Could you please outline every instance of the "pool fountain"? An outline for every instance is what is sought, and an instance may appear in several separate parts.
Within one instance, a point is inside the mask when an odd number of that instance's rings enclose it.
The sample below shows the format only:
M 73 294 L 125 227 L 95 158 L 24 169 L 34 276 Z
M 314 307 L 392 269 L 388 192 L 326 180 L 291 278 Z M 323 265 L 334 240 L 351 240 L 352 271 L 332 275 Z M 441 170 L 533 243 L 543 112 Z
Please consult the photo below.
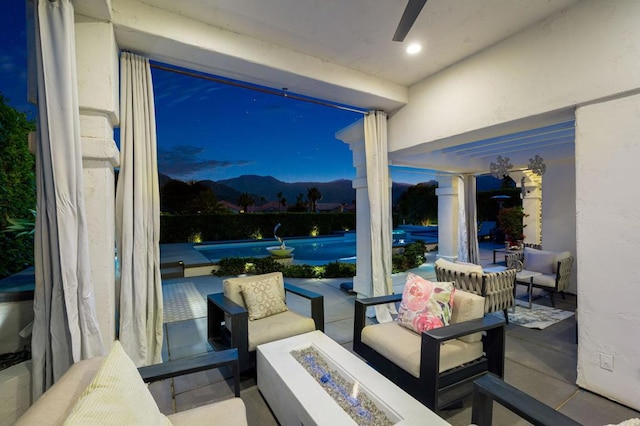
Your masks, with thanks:
M 266 248 L 269 253 L 274 257 L 279 258 L 285 258 L 292 257 L 291 254 L 295 249 L 291 247 L 286 247 L 284 240 L 277 236 L 276 232 L 281 225 L 279 222 L 274 228 L 274 237 L 280 242 L 280 246 L 271 246 Z

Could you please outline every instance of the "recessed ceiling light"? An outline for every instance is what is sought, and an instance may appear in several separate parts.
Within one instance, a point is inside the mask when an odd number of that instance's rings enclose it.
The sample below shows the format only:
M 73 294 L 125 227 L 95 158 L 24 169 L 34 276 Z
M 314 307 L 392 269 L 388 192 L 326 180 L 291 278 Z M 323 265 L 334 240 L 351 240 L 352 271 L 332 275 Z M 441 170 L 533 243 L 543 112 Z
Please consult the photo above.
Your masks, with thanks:
M 420 44 L 416 43 L 412 43 L 407 46 L 406 51 L 408 54 L 413 55 L 418 53 L 421 51 L 422 47 Z

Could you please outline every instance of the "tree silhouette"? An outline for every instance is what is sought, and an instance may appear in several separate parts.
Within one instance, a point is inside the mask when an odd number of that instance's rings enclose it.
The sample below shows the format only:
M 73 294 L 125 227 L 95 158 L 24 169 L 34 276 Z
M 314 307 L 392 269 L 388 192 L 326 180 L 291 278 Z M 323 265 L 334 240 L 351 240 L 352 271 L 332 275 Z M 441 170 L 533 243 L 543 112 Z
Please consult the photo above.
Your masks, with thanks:
M 304 195 L 303 193 L 299 193 L 296 197 L 296 201 L 295 205 L 288 208 L 287 211 L 292 212 L 303 212 L 307 211 L 307 204 L 304 200 Z
M 29 152 L 28 143 L 28 134 L 35 129 L 35 123 L 27 118 L 26 114 L 8 105 L 8 100 L 0 94 L 0 230 L 5 230 L 10 224 L 9 219 L 33 220 L 32 212 L 36 206 L 35 171 L 35 157 Z M 20 271 L 33 264 L 33 236 L 29 234 L 18 237 L 12 233 L 0 232 L 0 279 Z
M 218 201 L 211 189 L 199 182 L 191 180 L 186 183 L 178 180 L 171 180 L 164 185 L 160 190 L 161 204 L 161 210 L 165 212 L 181 214 L 190 214 L 211 213 L 219 210 L 219 206 Z
M 321 193 L 316 186 L 311 188 L 309 188 L 307 192 L 307 196 L 309 203 L 310 208 L 310 212 L 315 212 L 316 210 L 316 202 L 320 200 L 322 197 Z
M 286 204 L 286 199 L 284 203 L 283 202 L 284 198 L 283 196 L 283 192 L 281 191 L 276 194 L 278 201 L 278 205 L 282 207 L 284 207 Z M 281 212 L 281 207 L 280 210 Z
M 438 203 L 436 193 L 435 195 L 436 186 L 430 184 L 421 183 L 409 187 L 400 197 L 397 206 L 400 217 L 408 223 L 419 225 L 437 219 L 437 209 Z
M 243 193 L 238 197 L 237 204 L 242 207 L 242 209 L 245 213 L 248 212 L 249 205 L 250 206 L 255 205 L 255 201 L 253 197 L 248 193 Z

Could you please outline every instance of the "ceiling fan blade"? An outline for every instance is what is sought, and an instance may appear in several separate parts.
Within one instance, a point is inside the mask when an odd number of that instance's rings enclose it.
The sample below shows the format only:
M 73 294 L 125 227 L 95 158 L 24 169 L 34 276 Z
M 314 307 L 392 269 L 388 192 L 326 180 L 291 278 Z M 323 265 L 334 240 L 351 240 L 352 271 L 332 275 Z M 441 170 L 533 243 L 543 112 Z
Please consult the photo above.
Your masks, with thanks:
M 393 37 L 393 41 L 397 41 L 402 42 L 410 30 L 425 4 L 427 0 L 409 0 Z

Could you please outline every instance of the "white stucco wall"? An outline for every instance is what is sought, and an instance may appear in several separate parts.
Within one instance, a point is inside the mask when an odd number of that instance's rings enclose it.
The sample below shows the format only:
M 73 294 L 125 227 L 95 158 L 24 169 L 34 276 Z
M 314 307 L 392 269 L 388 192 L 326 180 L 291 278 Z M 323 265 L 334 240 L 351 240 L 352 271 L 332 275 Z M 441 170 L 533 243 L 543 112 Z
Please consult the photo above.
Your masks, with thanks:
M 542 216 L 543 220 L 542 237 L 543 250 L 560 251 L 570 251 L 577 262 L 576 249 L 576 199 L 575 166 L 573 159 L 559 163 L 551 163 L 547 165 L 547 169 L 542 179 Z M 577 294 L 577 267 L 575 262 L 572 273 L 571 284 L 568 291 Z
M 521 33 L 410 88 L 408 104 L 389 120 L 389 148 L 391 152 L 425 143 L 443 144 L 450 140 L 471 141 L 474 135 L 484 131 L 484 137 L 515 131 L 512 122 L 523 128 L 542 117 L 552 123 L 555 115 L 569 113 L 578 105 L 591 105 L 580 109 L 576 137 L 576 198 L 577 218 L 575 247 L 580 331 L 578 366 L 578 385 L 640 410 L 640 379 L 638 372 L 640 357 L 638 300 L 640 300 L 640 277 L 631 266 L 640 243 L 640 192 L 628 189 L 636 182 L 634 171 L 640 154 L 638 146 L 640 139 L 639 101 L 635 98 L 598 105 L 601 100 L 625 96 L 640 90 L 640 2 L 631 0 L 611 1 L 584 0 L 564 13 Z M 544 181 L 543 196 L 558 200 L 570 190 L 570 172 L 559 168 L 552 172 L 551 164 Z M 547 199 L 548 214 L 569 217 L 571 200 L 564 200 L 551 207 Z M 562 238 L 571 238 L 571 230 L 563 225 L 563 237 L 543 236 L 544 247 L 560 246 Z M 614 356 L 614 372 L 600 369 L 600 352 Z M 558 186 L 550 189 L 554 174 L 561 174 Z M 543 230 L 553 230 L 544 217 Z
M 626 98 L 580 108 L 576 111 L 577 240 L 579 263 L 578 273 L 579 329 L 578 364 L 578 385 L 621 402 L 639 411 L 640 407 L 640 277 L 637 266 L 640 243 L 640 192 L 636 187 L 636 172 L 640 155 L 640 94 Z M 601 353 L 613 355 L 613 372 L 600 368 Z
M 640 54 L 640 2 L 632 0 L 610 1 L 584 0 L 564 13 L 510 38 L 411 87 L 409 91 L 409 103 L 389 120 L 389 152 L 428 142 L 437 141 L 527 117 L 573 108 L 577 104 L 631 90 L 640 87 L 640 75 L 637 71 Z

